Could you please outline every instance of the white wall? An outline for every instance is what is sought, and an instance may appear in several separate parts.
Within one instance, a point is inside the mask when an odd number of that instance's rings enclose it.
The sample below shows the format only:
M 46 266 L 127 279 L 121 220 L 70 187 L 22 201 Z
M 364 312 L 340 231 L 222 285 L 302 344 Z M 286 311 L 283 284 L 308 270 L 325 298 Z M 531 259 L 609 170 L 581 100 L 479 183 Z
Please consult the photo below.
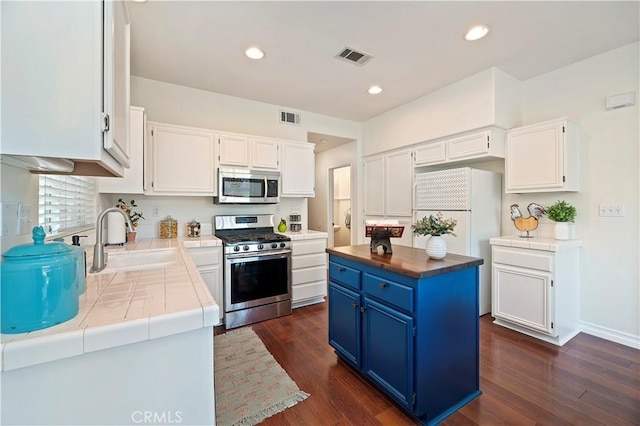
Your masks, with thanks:
M 496 103 L 508 104 L 519 98 L 523 102 L 510 115 L 499 107 L 495 119 L 518 122 L 518 115 L 522 113 L 521 124 L 525 125 L 566 116 L 578 122 L 581 130 L 581 191 L 576 193 L 503 194 L 501 234 L 513 236 L 516 232 L 510 219 L 508 207 L 514 202 L 524 206 L 533 201 L 546 206 L 561 198 L 575 205 L 578 211 L 575 236 L 583 241 L 581 256 L 581 323 L 583 331 L 632 346 L 640 347 L 639 237 L 639 117 L 638 106 L 611 111 L 604 110 L 605 97 L 628 91 L 639 92 L 639 44 L 635 43 L 548 73 L 520 84 L 501 75 L 495 81 Z M 465 95 L 474 108 L 457 110 L 469 115 L 459 122 L 462 127 L 486 121 L 490 116 L 484 111 L 477 110 L 479 92 L 484 100 L 488 88 L 485 76 L 481 73 L 382 115 L 363 124 L 363 149 L 370 153 L 383 147 L 380 137 L 395 141 L 386 146 L 387 150 L 414 143 L 418 130 L 401 128 L 409 124 L 429 126 L 431 116 L 424 113 L 438 110 L 441 104 L 445 111 L 456 111 L 450 101 L 457 96 L 457 104 L 464 104 Z M 598 216 L 598 204 L 622 204 L 625 209 L 625 218 L 602 218 Z M 442 137 L 445 130 L 454 133 L 469 129 L 455 127 L 455 121 L 447 120 L 434 125 L 438 132 L 431 130 L 433 137 Z M 473 163 L 474 167 L 505 173 L 503 160 Z M 544 218 L 535 235 L 546 236 L 551 234 L 552 223 Z
M 354 141 L 349 143 L 316 155 L 316 197 L 309 200 L 309 228 L 315 230 L 327 232 L 332 234 L 333 231 L 327 229 L 328 214 L 328 209 L 333 208 L 333 202 L 328 199 L 329 174 L 329 170 L 345 166 L 350 166 L 351 174 L 351 179 L 350 192 L 352 215 L 351 241 L 355 243 L 358 239 L 357 237 L 359 230 L 358 224 L 360 220 L 358 205 L 360 205 L 358 199 L 358 185 L 355 185 L 359 178 L 359 170 L 357 166 L 359 156 L 358 151 L 358 141 Z
M 490 68 L 373 118 L 363 123 L 363 155 L 369 155 L 490 125 L 496 125 L 506 128 L 518 125 L 520 98 L 519 82 L 507 74 L 495 68 Z M 499 98 L 495 96 L 495 87 L 506 90 Z
M 581 262 L 581 319 L 590 332 L 594 334 L 634 338 L 640 338 L 639 249 L 638 237 L 639 155 L 639 105 L 607 112 L 604 107 L 606 97 L 628 91 L 639 93 L 639 44 L 635 43 L 565 67 L 524 82 L 523 123 L 530 124 L 567 115 L 580 124 L 581 132 L 582 160 L 580 174 L 581 188 L 580 193 L 518 196 L 512 200 L 533 201 L 549 204 L 558 199 L 564 199 L 577 206 L 576 234 L 583 242 Z M 623 204 L 625 209 L 625 216 L 621 218 L 598 217 L 598 204 Z
M 145 107 L 148 121 L 152 121 L 270 137 L 307 142 L 307 131 L 328 134 L 332 134 L 354 139 L 359 138 L 361 124 L 353 122 L 303 111 L 295 111 L 301 114 L 301 125 L 280 124 L 279 119 L 280 109 L 293 110 L 273 105 L 133 76 L 131 80 L 131 104 Z M 169 214 L 179 222 L 178 230 L 180 235 L 185 233 L 186 223 L 194 219 L 202 223 L 211 223 L 213 216 L 225 214 L 274 214 L 276 223 L 282 218 L 289 222 L 289 214 L 294 212 L 302 215 L 302 229 L 308 229 L 308 219 L 307 200 L 303 198 L 282 198 L 280 205 L 224 206 L 213 205 L 211 197 L 177 197 L 135 196 L 134 198 L 146 217 L 146 221 L 141 221 L 138 230 L 141 237 L 153 237 L 158 235 L 159 221 Z M 160 207 L 161 213 L 159 217 L 152 216 L 154 206 Z M 116 195 L 110 200 L 112 204 L 120 195 Z
M 0 167 L 0 203 L 21 204 L 34 206 L 32 220 L 36 226 L 38 218 L 38 175 L 32 174 L 23 169 L 2 164 Z M 0 252 L 3 253 L 9 248 L 15 245 L 32 242 L 31 235 L 31 231 L 29 230 L 21 235 L 2 236 L 0 243 Z

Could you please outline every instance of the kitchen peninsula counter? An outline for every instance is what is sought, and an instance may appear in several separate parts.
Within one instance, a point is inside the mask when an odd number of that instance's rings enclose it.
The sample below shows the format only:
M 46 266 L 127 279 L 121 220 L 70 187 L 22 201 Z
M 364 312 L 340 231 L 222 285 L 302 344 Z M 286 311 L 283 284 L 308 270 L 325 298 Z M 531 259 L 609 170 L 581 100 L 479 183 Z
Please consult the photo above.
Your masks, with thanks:
M 105 247 L 105 254 L 175 249 L 175 262 L 164 267 L 87 275 L 87 290 L 80 298 L 79 314 L 74 318 L 56 326 L 26 333 L 2 335 L 2 424 L 132 424 L 137 412 L 150 410 L 180 418 L 187 424 L 214 424 L 213 365 L 213 325 L 218 322 L 219 307 L 204 283 L 185 247 L 220 245 L 220 241 L 213 236 L 200 239 L 143 239 L 117 247 Z M 91 263 L 92 247 L 86 247 L 88 267 Z
M 394 245 L 392 254 L 371 253 L 369 244 L 326 249 L 329 256 L 329 344 L 335 349 L 336 354 L 394 400 L 421 424 L 436 425 L 482 393 L 479 388 L 479 346 L 478 299 L 479 268 L 484 259 L 449 254 L 442 260 L 429 259 L 424 250 Z
M 372 253 L 369 245 L 358 245 L 328 248 L 327 253 L 348 259 L 381 269 L 415 278 L 423 278 L 447 273 L 466 268 L 478 266 L 484 263 L 484 259 L 454 254 L 448 254 L 445 258 L 440 260 L 430 259 L 424 250 L 397 245 L 393 245 L 393 254 L 382 254 Z

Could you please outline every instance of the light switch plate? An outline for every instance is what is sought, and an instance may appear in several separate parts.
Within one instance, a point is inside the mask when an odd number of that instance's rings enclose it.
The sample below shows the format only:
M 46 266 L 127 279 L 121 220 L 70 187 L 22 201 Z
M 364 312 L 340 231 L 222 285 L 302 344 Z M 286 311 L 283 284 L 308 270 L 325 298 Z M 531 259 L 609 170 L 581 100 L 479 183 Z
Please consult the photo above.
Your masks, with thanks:
M 33 215 L 32 217 L 33 210 L 33 206 L 29 205 L 18 204 L 17 221 L 17 235 L 32 233 L 31 232 L 33 225 Z

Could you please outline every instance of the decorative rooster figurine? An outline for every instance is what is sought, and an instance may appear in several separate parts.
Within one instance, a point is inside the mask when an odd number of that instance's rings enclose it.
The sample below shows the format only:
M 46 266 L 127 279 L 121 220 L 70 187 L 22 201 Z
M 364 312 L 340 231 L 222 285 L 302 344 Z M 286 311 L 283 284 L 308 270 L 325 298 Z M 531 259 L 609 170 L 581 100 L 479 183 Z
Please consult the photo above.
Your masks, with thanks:
M 526 218 L 523 217 L 518 204 L 513 204 L 510 206 L 511 216 L 515 226 L 519 231 L 526 232 L 526 236 L 520 236 L 523 238 L 531 238 L 528 232 L 535 230 L 538 226 L 538 219 L 542 217 L 547 212 L 544 208 L 538 204 L 534 203 L 530 203 L 527 208 L 530 216 Z

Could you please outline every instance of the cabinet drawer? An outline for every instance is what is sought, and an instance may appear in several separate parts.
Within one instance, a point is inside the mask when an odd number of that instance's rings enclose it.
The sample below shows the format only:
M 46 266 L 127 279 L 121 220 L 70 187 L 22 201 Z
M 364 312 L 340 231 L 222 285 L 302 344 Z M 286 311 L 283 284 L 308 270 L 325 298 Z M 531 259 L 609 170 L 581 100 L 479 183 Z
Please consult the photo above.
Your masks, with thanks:
M 292 256 L 292 270 L 311 267 L 318 266 L 326 267 L 326 255 L 323 251 L 323 253 L 319 253 L 299 256 Z
M 191 248 L 187 249 L 187 250 L 195 265 L 198 267 L 206 265 L 216 265 L 220 264 L 221 251 L 221 247 L 212 247 L 210 248 Z
M 365 292 L 385 302 L 396 306 L 409 312 L 413 312 L 414 300 L 413 288 L 369 274 L 365 274 L 363 280 L 363 288 Z
M 534 269 L 544 271 L 553 271 L 553 256 L 543 251 L 513 248 L 493 247 L 492 254 L 492 262 L 508 265 L 512 265 L 524 268 Z
M 339 282 L 354 289 L 359 290 L 360 288 L 360 276 L 361 272 L 338 263 L 330 262 L 329 265 L 329 275 L 331 280 Z
M 324 266 L 320 266 L 318 267 L 308 268 L 297 270 L 292 270 L 292 285 L 295 285 L 315 281 L 326 280 L 326 270 Z
M 326 239 L 313 239 L 315 240 L 295 241 L 292 244 L 292 256 L 301 255 L 315 253 L 324 253 L 326 248 Z

